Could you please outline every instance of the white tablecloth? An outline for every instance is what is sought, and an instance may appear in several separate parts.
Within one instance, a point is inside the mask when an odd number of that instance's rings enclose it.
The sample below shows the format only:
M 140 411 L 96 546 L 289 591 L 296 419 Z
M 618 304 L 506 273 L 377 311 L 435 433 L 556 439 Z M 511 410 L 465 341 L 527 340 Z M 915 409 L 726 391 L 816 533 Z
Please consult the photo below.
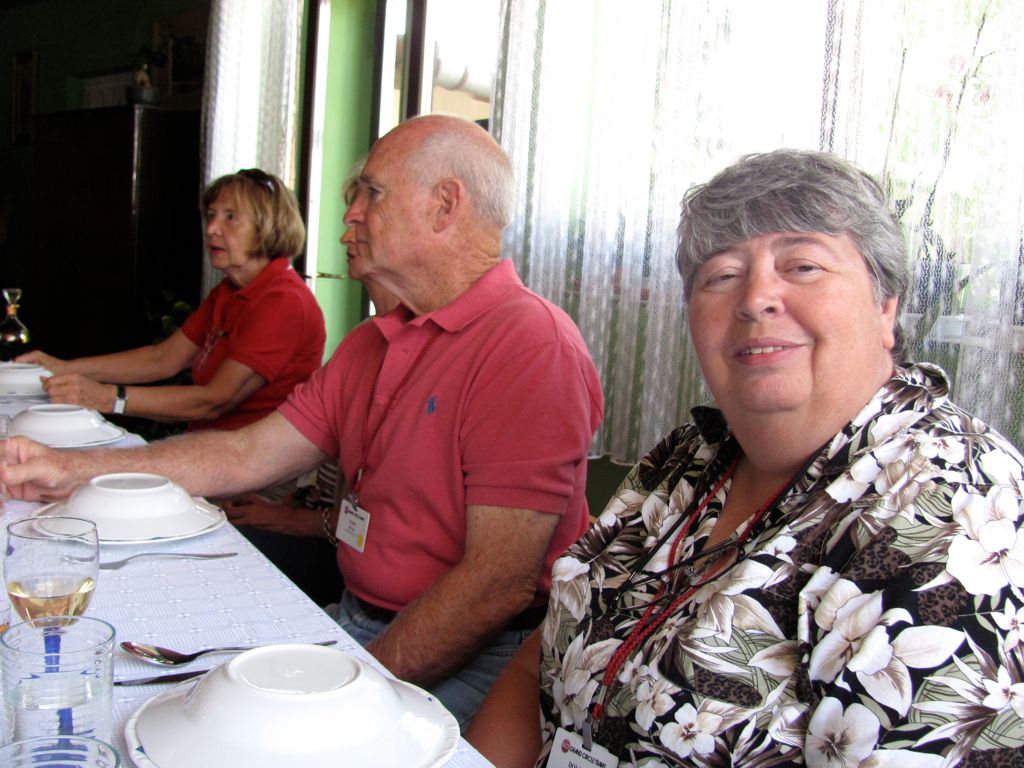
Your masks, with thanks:
M 182 552 L 238 552 L 236 557 L 206 561 L 140 559 L 118 570 L 102 570 L 87 615 L 106 620 L 116 628 L 116 641 L 130 640 L 187 651 L 219 645 L 255 645 L 292 642 L 315 642 L 337 638 L 337 647 L 381 667 L 359 645 L 228 523 L 219 529 L 191 539 L 152 545 L 101 545 L 101 561 L 119 559 L 143 551 Z M 114 744 L 130 767 L 122 729 L 129 718 L 146 700 L 170 688 L 167 684 L 129 687 L 115 685 L 113 700 Z M 211 667 L 231 657 L 223 654 L 203 657 L 184 667 L 161 667 L 138 660 L 118 647 L 115 652 L 114 680 Z M 459 749 L 446 766 L 457 768 L 492 765 L 463 740 Z M 28 515 L 40 505 L 10 500 L 4 512 L 7 522 Z M 16 413 L 32 401 L 0 402 L 0 412 Z M 141 444 L 142 440 L 132 435 L 116 445 Z

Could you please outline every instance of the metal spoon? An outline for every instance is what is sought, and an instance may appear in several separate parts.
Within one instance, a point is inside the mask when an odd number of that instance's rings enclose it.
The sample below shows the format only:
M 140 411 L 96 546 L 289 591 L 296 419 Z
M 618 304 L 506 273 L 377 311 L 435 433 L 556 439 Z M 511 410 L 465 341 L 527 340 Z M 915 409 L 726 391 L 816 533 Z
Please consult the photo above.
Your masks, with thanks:
M 128 641 L 124 641 L 119 644 L 124 650 L 150 663 L 167 666 L 174 666 L 186 664 L 201 656 L 212 653 L 225 652 L 239 652 L 253 649 L 261 646 L 227 647 L 219 647 L 203 649 L 189 653 L 185 653 L 158 646 L 154 646 Z M 326 646 L 335 645 L 338 640 L 329 640 L 315 643 L 315 645 Z

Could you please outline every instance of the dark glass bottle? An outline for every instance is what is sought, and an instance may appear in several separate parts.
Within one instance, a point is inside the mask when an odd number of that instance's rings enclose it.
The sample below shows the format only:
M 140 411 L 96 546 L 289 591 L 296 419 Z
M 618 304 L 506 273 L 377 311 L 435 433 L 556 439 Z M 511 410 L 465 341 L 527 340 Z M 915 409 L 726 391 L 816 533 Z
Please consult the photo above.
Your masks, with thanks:
M 7 305 L 6 310 L 6 315 L 0 322 L 0 360 L 9 361 L 28 350 L 29 332 L 27 328 L 17 316 L 22 290 L 18 288 L 4 288 L 2 292 Z

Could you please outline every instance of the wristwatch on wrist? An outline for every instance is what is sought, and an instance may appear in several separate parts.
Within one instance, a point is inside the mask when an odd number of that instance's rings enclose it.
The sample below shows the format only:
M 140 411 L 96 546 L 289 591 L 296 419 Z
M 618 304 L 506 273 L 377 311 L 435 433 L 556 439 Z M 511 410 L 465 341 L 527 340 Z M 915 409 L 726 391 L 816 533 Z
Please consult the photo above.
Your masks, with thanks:
M 126 387 L 121 384 L 116 384 L 116 395 L 111 413 L 118 414 L 123 414 L 126 408 L 127 398 Z

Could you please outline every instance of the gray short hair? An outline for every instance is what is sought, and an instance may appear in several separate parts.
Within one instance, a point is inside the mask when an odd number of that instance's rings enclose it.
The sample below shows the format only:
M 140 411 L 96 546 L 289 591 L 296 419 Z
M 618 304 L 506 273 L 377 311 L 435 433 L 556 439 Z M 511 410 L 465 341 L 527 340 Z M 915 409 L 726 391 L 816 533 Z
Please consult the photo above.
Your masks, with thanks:
M 431 185 L 446 177 L 456 177 L 464 184 L 483 223 L 502 230 L 510 221 L 514 211 L 514 180 L 510 163 L 506 155 L 496 143 L 468 140 L 464 131 L 440 129 L 425 137 L 409 160 L 409 170 L 420 183 Z
M 773 232 L 817 232 L 834 236 L 849 235 L 865 259 L 875 290 L 876 301 L 891 297 L 902 300 L 908 289 L 911 277 L 906 241 L 902 227 L 886 202 L 882 187 L 869 175 L 835 155 L 814 151 L 782 149 L 768 153 L 747 155 L 708 182 L 691 188 L 683 198 L 678 233 L 677 265 L 683 280 L 685 297 L 690 298 L 696 273 L 708 258 L 737 244 Z M 897 321 L 894 359 L 902 363 L 906 351 L 904 336 Z

